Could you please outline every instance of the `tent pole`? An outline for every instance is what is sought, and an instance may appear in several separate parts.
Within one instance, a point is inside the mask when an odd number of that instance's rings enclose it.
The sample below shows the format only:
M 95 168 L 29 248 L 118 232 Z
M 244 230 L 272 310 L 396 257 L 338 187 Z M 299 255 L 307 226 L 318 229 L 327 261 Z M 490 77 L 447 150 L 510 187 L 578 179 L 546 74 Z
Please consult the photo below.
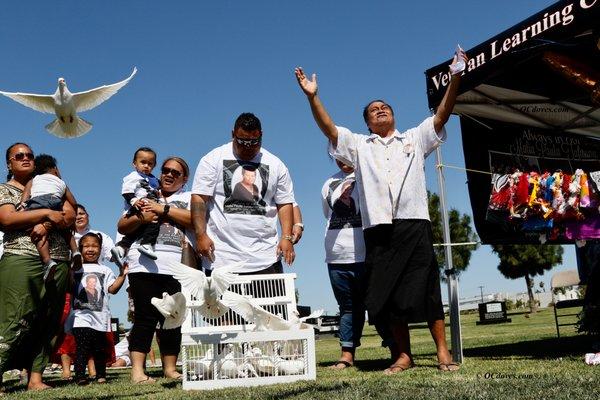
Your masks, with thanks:
M 448 292 L 448 298 L 450 321 L 451 345 L 452 355 L 453 361 L 459 363 L 463 362 L 462 340 L 460 320 L 458 280 L 454 271 L 452 259 L 452 245 L 444 246 L 446 263 L 445 268 L 445 273 L 447 278 Z M 446 203 L 445 182 L 442 166 L 442 160 L 441 147 L 437 146 L 436 153 L 440 204 L 443 227 L 443 235 L 444 243 L 451 244 L 450 232 L 448 214 Z

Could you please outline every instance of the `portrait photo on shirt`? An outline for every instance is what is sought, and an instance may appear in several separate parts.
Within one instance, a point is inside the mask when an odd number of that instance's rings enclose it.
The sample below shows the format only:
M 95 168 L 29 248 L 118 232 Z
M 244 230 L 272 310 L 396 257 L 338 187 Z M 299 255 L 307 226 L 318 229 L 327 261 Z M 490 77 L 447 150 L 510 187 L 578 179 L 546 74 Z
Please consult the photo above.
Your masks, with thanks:
M 354 180 L 340 180 L 331 182 L 327 198 L 327 202 L 332 211 L 328 229 L 339 229 L 361 227 L 362 225 L 359 202 L 355 190 L 356 184 Z
M 74 292 L 73 309 L 76 310 L 102 311 L 104 302 L 104 296 L 103 287 L 105 279 L 104 274 L 98 272 L 78 273 L 74 273 Z
M 156 242 L 157 245 L 166 245 L 178 247 L 182 247 L 182 235 L 180 230 L 175 226 L 166 222 L 161 224 Z
M 266 202 L 263 200 L 267 190 L 267 185 L 269 178 L 269 166 L 265 164 L 259 163 L 241 162 L 240 160 L 223 160 L 223 180 L 225 199 L 223 208 L 225 213 L 230 214 L 261 215 L 266 215 Z

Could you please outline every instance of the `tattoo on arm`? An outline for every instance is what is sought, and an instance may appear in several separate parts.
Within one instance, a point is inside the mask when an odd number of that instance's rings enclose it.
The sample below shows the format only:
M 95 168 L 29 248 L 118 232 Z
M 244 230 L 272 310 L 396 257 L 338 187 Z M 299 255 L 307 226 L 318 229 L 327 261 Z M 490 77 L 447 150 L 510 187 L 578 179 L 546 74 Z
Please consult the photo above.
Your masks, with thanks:
M 199 200 L 192 200 L 191 206 L 192 221 L 196 235 L 200 235 L 206 233 L 206 204 L 204 200 L 200 198 Z

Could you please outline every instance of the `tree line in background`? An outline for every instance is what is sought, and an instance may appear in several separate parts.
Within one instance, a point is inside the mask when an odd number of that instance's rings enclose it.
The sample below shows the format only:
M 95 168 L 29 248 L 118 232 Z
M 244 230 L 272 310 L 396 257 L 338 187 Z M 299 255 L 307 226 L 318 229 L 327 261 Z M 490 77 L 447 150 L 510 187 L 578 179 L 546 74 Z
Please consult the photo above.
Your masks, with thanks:
M 529 305 L 532 312 L 537 311 L 537 304 L 533 295 L 533 276 L 541 275 L 546 271 L 562 263 L 563 247 L 558 245 L 492 245 L 492 250 L 499 258 L 498 270 L 508 279 L 514 279 L 525 278 L 529 301 Z M 478 237 L 471 225 L 471 217 L 466 214 L 461 214 L 457 209 L 452 209 L 448 212 L 451 243 L 461 243 L 478 242 Z M 435 193 L 428 192 L 428 200 L 429 212 L 432 225 L 434 243 L 444 243 L 443 234 L 443 226 L 441 217 L 439 196 Z M 452 262 L 457 275 L 466 270 L 469 265 L 472 253 L 478 248 L 479 244 L 474 245 L 452 246 Z M 445 264 L 444 245 L 434 247 L 439 267 L 443 269 Z

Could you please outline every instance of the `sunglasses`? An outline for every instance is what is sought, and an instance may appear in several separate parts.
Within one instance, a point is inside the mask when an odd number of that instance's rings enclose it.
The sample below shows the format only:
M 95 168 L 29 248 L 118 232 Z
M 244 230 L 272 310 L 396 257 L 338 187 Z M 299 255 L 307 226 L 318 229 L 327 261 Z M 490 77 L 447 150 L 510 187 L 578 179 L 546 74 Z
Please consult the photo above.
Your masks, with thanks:
M 12 156 L 9 160 L 23 161 L 26 160 L 34 160 L 34 154 L 30 152 L 28 153 L 19 152 Z
M 253 147 L 261 144 L 262 140 L 262 137 L 261 137 L 254 139 L 245 139 L 239 138 L 236 136 L 234 136 L 235 141 L 240 145 L 247 147 Z
M 165 175 L 171 174 L 172 177 L 176 179 L 182 176 L 183 173 L 177 170 L 166 167 L 162 167 L 161 172 L 164 176 Z

